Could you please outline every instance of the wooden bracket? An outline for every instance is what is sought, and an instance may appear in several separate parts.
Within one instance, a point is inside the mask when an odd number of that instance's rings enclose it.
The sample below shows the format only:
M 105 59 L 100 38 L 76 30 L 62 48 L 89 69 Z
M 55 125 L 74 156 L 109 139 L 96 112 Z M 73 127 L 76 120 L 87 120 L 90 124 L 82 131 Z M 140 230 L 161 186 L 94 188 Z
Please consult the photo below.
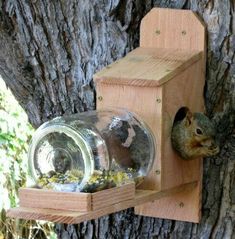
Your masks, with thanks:
M 191 11 L 186 10 L 164 9 L 155 8 L 148 13 L 141 22 L 140 37 L 140 47 L 131 52 L 125 57 L 113 63 L 94 75 L 97 92 L 97 109 L 103 109 L 113 107 L 120 107 L 125 108 L 140 115 L 152 130 L 156 140 L 156 157 L 151 171 L 131 199 L 124 189 L 120 189 L 120 201 L 112 201 L 112 193 L 107 195 L 108 191 L 100 192 L 101 198 L 103 194 L 110 198 L 107 204 L 102 204 L 102 208 L 91 208 L 90 203 L 85 202 L 86 211 L 79 210 L 73 203 L 72 208 L 63 208 L 64 210 L 40 207 L 27 204 L 25 199 L 20 208 L 10 209 L 7 216 L 29 219 L 38 219 L 64 223 L 77 223 L 95 218 L 131 207 L 135 207 L 135 213 L 140 215 L 195 222 L 200 222 L 202 175 L 202 159 L 188 161 L 182 160 L 172 149 L 170 140 L 171 130 L 175 115 L 180 107 L 186 106 L 193 111 L 203 111 L 203 91 L 205 76 L 205 28 L 196 15 Z M 87 199 L 98 198 L 93 195 L 81 195 Z M 42 199 L 39 203 L 45 203 Z M 53 194 L 51 199 L 55 199 Z

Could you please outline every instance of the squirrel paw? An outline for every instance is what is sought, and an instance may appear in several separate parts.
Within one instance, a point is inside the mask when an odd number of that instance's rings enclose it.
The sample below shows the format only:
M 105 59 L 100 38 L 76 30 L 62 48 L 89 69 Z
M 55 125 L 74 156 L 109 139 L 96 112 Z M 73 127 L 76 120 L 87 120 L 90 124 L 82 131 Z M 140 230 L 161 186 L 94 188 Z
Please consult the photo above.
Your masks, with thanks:
M 219 146 L 214 146 L 216 147 L 211 147 L 207 148 L 206 153 L 205 151 L 205 156 L 213 156 L 219 153 L 220 149 Z

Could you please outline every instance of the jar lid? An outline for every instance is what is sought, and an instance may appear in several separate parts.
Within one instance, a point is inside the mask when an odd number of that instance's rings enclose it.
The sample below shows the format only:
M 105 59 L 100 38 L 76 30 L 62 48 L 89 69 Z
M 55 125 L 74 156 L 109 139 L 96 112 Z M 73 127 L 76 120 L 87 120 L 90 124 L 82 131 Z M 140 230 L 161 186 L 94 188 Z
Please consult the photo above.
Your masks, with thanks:
M 36 132 L 33 138 L 29 151 L 29 168 L 32 178 L 37 182 L 40 177 L 47 178 L 59 173 L 59 179 L 53 183 L 49 179 L 52 188 L 62 191 L 75 191 L 78 184 L 83 184 L 88 181 L 94 170 L 94 157 L 92 150 L 83 133 L 78 131 L 67 125 L 55 121 L 53 124 L 43 124 Z M 70 169 L 73 174 L 74 180 L 70 181 L 71 177 L 66 180 L 65 175 Z

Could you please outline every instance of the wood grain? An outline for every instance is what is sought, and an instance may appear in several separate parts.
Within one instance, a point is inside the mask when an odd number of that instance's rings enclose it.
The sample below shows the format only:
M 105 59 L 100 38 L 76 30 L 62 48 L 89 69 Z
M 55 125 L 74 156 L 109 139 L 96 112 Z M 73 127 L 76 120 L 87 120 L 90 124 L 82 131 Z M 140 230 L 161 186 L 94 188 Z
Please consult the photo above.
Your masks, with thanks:
M 83 211 L 87 211 L 91 210 L 91 194 L 89 193 L 66 192 L 60 192 L 52 190 L 39 189 L 29 188 L 21 188 L 19 191 L 19 203 L 20 207 L 41 208 L 55 209 L 62 210 Z
M 84 212 L 94 210 L 126 200 L 133 199 L 135 195 L 135 183 L 128 183 L 128 184 L 94 193 L 65 192 L 60 192 L 52 190 L 37 189 L 31 188 L 21 188 L 19 191 L 19 203 L 20 207 L 49 209 L 65 210 Z
M 117 203 L 131 199 L 133 199 L 135 196 L 135 183 L 128 183 L 128 184 L 113 188 L 109 189 L 94 193 L 91 194 L 91 200 L 92 210 L 94 210 L 101 209 L 110 205 L 117 204 Z
M 191 190 L 197 186 L 197 182 L 193 182 L 188 184 L 182 185 L 176 188 L 163 191 L 139 190 L 137 190 L 134 199 L 124 201 L 119 203 L 104 207 L 100 209 L 87 212 L 76 212 L 59 210 L 47 209 L 30 208 L 24 207 L 15 208 L 8 210 L 7 215 L 9 217 L 19 218 L 29 220 L 42 220 L 70 224 L 76 224 L 85 221 L 98 218 L 99 217 L 128 208 L 133 207 L 140 204 L 164 197 L 173 193 L 182 191 L 187 190 Z
M 181 183 L 186 183 L 192 180 L 201 180 L 201 159 L 189 160 L 183 160 L 173 149 L 171 143 L 171 129 L 173 124 L 174 118 L 177 112 L 181 107 L 185 106 L 189 108 L 192 112 L 203 112 L 204 110 L 203 98 L 204 80 L 204 76 L 202 68 L 202 64 L 203 60 L 202 59 L 185 70 L 182 74 L 180 74 L 163 86 L 163 97 L 162 104 L 163 110 L 162 119 L 165 123 L 163 129 L 162 155 L 162 159 L 164 162 L 162 165 L 162 188 L 164 189 L 173 187 Z
M 201 216 L 201 186 L 199 183 L 196 188 L 185 190 L 181 192 L 171 193 L 171 194 L 154 201 L 139 205 L 139 206 L 135 207 L 135 213 L 139 215 L 151 217 L 156 217 L 175 220 L 186 221 L 190 222 L 199 223 Z
M 155 48 L 175 49 L 194 50 L 205 51 L 205 25 L 201 22 L 193 11 L 161 8 L 154 8 L 141 20 L 140 35 L 140 47 Z
M 137 85 L 135 86 L 159 86 L 171 79 L 175 76 L 183 71 L 188 67 L 200 59 L 202 55 L 202 53 L 198 51 L 187 50 L 155 48 L 137 48 L 128 54 L 123 58 L 111 64 L 99 72 L 94 75 L 94 80 L 97 82 L 112 84 Z

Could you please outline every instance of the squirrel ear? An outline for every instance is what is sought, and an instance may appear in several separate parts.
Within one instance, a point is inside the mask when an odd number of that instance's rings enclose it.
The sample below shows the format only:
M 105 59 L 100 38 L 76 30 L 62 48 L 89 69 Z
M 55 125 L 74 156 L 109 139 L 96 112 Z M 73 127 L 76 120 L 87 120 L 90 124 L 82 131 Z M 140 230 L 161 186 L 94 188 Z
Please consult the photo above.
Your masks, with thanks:
M 186 113 L 185 121 L 185 125 L 187 126 L 191 125 L 193 117 L 193 115 L 191 111 L 189 109 Z

